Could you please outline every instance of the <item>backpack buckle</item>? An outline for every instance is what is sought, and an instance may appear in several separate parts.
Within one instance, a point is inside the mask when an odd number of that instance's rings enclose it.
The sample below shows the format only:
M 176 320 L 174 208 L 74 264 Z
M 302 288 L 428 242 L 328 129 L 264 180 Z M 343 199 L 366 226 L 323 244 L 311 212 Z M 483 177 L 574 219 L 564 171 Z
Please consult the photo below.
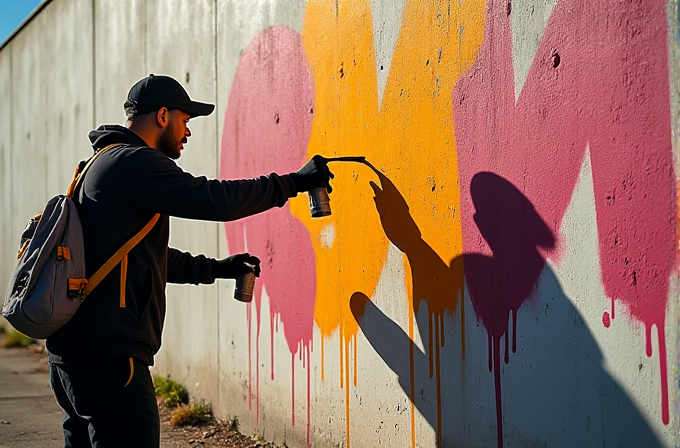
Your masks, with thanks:
M 82 300 L 90 293 L 87 289 L 88 283 L 88 279 L 74 279 L 68 278 L 68 297 L 71 299 L 78 299 Z
M 71 256 L 69 248 L 66 246 L 57 246 L 57 259 L 60 260 L 71 260 Z

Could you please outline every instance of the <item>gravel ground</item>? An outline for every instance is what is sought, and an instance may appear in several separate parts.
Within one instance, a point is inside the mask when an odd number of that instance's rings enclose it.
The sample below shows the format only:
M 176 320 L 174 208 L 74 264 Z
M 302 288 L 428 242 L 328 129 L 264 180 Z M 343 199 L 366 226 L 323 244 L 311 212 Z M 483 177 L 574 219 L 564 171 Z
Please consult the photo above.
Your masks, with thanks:
M 230 428 L 229 422 L 213 421 L 205 424 L 193 426 L 173 426 L 169 424 L 170 411 L 160 399 L 159 406 L 161 418 L 161 448 L 185 448 L 189 447 L 214 448 L 279 448 L 274 444 L 265 442 L 257 437 L 248 437 Z

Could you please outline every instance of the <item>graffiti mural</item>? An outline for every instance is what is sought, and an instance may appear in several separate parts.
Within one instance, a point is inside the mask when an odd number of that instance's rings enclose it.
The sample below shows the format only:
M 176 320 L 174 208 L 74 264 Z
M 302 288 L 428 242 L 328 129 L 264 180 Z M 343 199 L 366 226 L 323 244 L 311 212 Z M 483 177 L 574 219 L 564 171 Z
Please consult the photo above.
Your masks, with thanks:
M 260 326 L 270 324 L 271 380 L 275 377 L 274 338 L 280 322 L 291 355 L 291 424 L 295 426 L 295 356 L 303 359 L 307 377 L 307 444 L 312 444 L 310 434 L 311 354 L 314 325 L 320 331 L 320 381 L 326 381 L 324 341 L 338 334 L 339 386 L 345 390 L 345 445 L 351 446 L 352 389 L 358 382 L 358 331 L 397 375 L 404 393 L 415 407 L 410 410 L 409 446 L 417 446 L 416 411 L 434 428 L 438 447 L 454 443 L 442 400 L 445 396 L 460 413 L 463 405 L 452 384 L 465 382 L 460 374 L 444 376 L 441 365 L 456 364 L 464 372 L 469 359 L 486 358 L 494 387 L 495 442 L 504 447 L 505 396 L 514 392 L 505 387 L 501 371 L 523 349 L 520 339 L 540 326 L 522 326 L 520 313 L 529 301 L 545 301 L 582 328 L 584 321 L 568 300 L 545 260 L 558 263 L 565 247 L 559 230 L 584 163 L 592 169 L 602 282 L 612 306 L 602 312 L 602 326 L 609 327 L 620 306 L 645 329 L 646 355 L 652 356 L 652 339 L 657 338 L 661 393 L 658 413 L 664 425 L 670 422 L 665 324 L 671 275 L 676 266 L 677 199 L 671 145 L 666 13 L 662 2 L 556 2 L 522 86 L 516 86 L 513 59 L 512 5 L 509 1 L 407 2 L 383 92 L 379 92 L 375 34 L 369 1 L 310 0 L 306 5 L 302 34 L 280 25 L 259 32 L 243 53 L 229 95 L 223 130 L 220 177 L 233 179 L 294 171 L 315 153 L 330 156 L 362 155 L 372 164 L 335 164 L 330 218 L 311 219 L 304 194 L 280 209 L 224 226 L 230 252 L 248 251 L 263 258 L 263 272 L 246 316 L 257 337 L 249 342 L 249 402 L 259 422 Z M 407 289 L 408 327 L 405 333 L 370 301 L 386 262 L 390 242 L 402 252 Z M 649 447 L 660 443 L 624 394 L 598 365 L 587 371 L 616 396 L 631 421 L 629 425 Z M 470 352 L 465 324 L 470 312 L 488 335 L 488 352 Z M 585 329 L 572 342 L 599 361 L 605 356 Z M 433 384 L 436 402 L 429 407 L 415 399 L 421 384 Z M 444 356 L 443 347 L 452 341 L 460 346 L 459 360 Z M 402 340 L 409 353 L 395 352 L 385 340 Z M 264 291 L 270 302 L 270 316 L 260 316 Z M 568 364 L 569 356 L 552 359 L 553 368 Z M 423 362 L 429 367 L 424 379 L 415 368 Z M 473 309 L 464 309 L 466 290 Z M 425 348 L 416 347 L 417 330 Z M 550 372 L 545 366 L 534 366 L 536 372 Z M 594 378 L 585 382 L 596 390 Z

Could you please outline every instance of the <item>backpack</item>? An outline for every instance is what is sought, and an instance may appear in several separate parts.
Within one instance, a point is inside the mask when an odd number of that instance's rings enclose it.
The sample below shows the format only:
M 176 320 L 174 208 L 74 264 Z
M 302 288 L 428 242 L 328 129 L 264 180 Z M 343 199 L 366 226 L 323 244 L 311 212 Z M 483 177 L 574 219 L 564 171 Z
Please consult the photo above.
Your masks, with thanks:
M 85 299 L 112 269 L 121 262 L 127 253 L 143 239 L 158 221 L 160 214 L 156 214 L 146 226 L 134 236 L 87 280 L 86 273 L 83 231 L 73 197 L 88 169 L 99 156 L 116 145 L 110 145 L 97 152 L 80 170 L 82 163 L 78 166 L 66 195 L 57 195 L 48 201 L 42 213 L 32 218 L 21 235 L 21 242 L 16 264 L 11 274 L 1 313 L 16 330 L 32 338 L 45 339 L 66 324 L 76 312 Z

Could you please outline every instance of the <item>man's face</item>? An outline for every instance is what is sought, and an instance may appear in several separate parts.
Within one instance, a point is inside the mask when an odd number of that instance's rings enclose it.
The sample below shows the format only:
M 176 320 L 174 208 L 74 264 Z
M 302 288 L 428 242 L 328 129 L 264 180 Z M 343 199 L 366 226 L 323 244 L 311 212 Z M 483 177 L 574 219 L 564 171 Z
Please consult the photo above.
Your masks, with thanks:
M 158 150 L 171 159 L 177 159 L 181 156 L 181 152 L 188 138 L 191 134 L 188 124 L 190 116 L 180 110 L 175 109 L 167 112 L 168 122 L 161 135 L 158 142 Z

